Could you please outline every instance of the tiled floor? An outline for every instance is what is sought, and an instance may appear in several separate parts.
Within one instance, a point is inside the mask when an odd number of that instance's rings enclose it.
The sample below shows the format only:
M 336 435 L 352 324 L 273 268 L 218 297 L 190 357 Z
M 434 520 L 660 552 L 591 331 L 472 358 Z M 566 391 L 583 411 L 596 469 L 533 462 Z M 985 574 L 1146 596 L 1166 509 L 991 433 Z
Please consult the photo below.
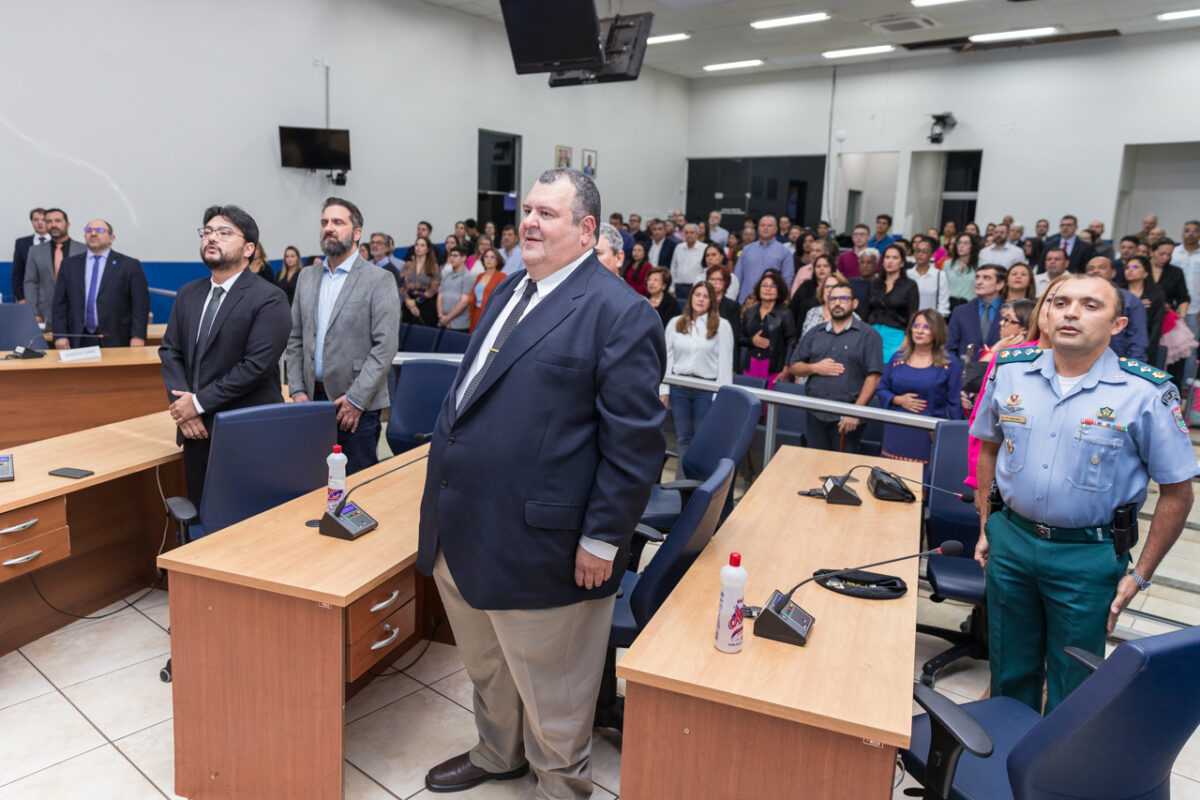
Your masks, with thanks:
M 102 620 L 83 620 L 0 658 L 0 800 L 54 800 L 77 796 L 85 785 L 89 799 L 138 800 L 142 798 L 174 798 L 171 688 L 157 677 L 168 653 L 166 593 L 156 592 L 134 604 L 118 603 L 104 611 L 116 613 Z M 427 767 L 470 747 L 475 740 L 470 685 L 454 647 L 433 642 L 424 656 L 400 675 L 376 681 L 347 704 L 345 797 L 355 800 L 434 799 L 422 786 Z M 594 800 L 610 800 L 620 792 L 620 736 L 610 731 L 597 731 L 593 751 Z M 936 688 L 958 703 L 981 698 L 988 685 L 987 663 L 967 660 L 948 667 L 939 678 Z M 1200 738 L 1197 734 L 1177 761 L 1172 785 L 1174 798 L 1200 800 Z M 1200 621 L 1200 600 L 1190 593 L 1156 587 L 1142 601 L 1157 613 Z M 955 629 L 968 614 L 967 607 L 949 602 L 934 605 L 923 591 L 918 606 L 919 621 Z M 458 795 L 469 800 L 500 800 L 533 797 L 533 778 L 487 785 Z M 939 638 L 917 636 L 914 678 L 924 660 L 945 646 Z M 412 663 L 419 649 L 400 658 L 398 666 Z M 913 783 L 906 777 L 894 796 Z

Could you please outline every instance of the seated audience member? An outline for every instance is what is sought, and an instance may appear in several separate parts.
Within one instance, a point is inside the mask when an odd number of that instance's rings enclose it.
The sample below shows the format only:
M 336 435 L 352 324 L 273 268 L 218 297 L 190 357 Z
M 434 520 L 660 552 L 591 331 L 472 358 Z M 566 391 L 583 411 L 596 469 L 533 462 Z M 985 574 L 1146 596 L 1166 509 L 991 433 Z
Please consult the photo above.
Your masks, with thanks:
M 859 273 L 857 277 L 848 279 L 858 303 L 858 308 L 865 313 L 869 299 L 870 285 L 877 271 L 880 254 L 878 249 L 867 247 L 859 255 Z
M 839 285 L 829 290 L 826 300 L 830 308 L 830 321 L 813 328 L 801 338 L 788 359 L 790 375 L 805 379 L 805 394 L 809 396 L 866 406 L 874 395 L 883 370 L 882 341 L 877 331 L 854 316 L 857 302 L 848 286 Z M 807 447 L 846 452 L 858 452 L 864 428 L 863 422 L 858 418 L 810 410 L 806 415 L 805 439 Z
M 648 293 L 645 284 L 648 275 L 653 266 L 647 257 L 647 247 L 643 241 L 637 240 L 631 250 L 631 260 L 622 266 L 622 276 L 633 289 L 644 296 Z
M 768 389 L 773 388 L 775 381 L 787 375 L 787 357 L 797 341 L 795 324 L 787 305 L 787 285 L 782 275 L 772 269 L 761 276 L 742 308 L 741 334 L 739 344 L 743 352 L 743 374 L 768 379 Z
M 623 240 L 619 230 L 613 225 L 609 223 L 600 223 L 596 233 L 597 243 L 595 249 L 596 256 L 603 266 L 619 278 L 624 260 Z
M 111 249 L 115 238 L 111 224 L 96 218 L 83 229 L 87 252 L 73 255 L 63 260 L 54 286 L 53 309 L 47 330 L 64 336 L 55 336 L 53 343 L 57 349 L 98 346 L 107 347 L 140 347 L 145 345 L 150 304 L 148 284 L 140 261 Z
M 430 239 L 424 236 L 417 239 L 412 248 L 412 259 L 407 262 L 403 273 L 402 300 L 402 322 L 433 326 L 437 324 L 438 313 L 436 299 L 440 287 L 441 270 L 434 253 L 434 248 Z
M 950 312 L 950 295 L 947 276 L 944 271 L 935 267 L 933 261 L 935 238 L 928 236 L 914 237 L 913 248 L 913 263 L 908 275 L 917 285 L 919 293 L 919 308 L 932 308 L 945 318 Z
M 283 262 L 277 277 L 277 283 L 287 296 L 289 305 L 293 302 L 298 275 L 302 268 L 302 259 L 299 250 L 294 246 L 289 245 L 285 248 Z
M 908 321 L 919 308 L 919 290 L 916 283 L 907 276 L 905 253 L 901 245 L 893 243 L 887 246 L 882 255 L 880 268 L 871 282 L 868 297 L 868 305 L 865 319 L 880 334 L 883 344 L 883 358 L 888 360 L 902 342 Z
M 1035 292 L 1040 296 L 1051 283 L 1062 275 L 1067 273 L 1069 262 L 1065 251 L 1060 248 L 1050 248 L 1044 252 L 1043 257 L 1044 272 L 1035 275 Z
M 823 253 L 815 258 L 812 264 L 812 276 L 795 287 L 789 301 L 789 308 L 792 312 L 796 328 L 800 329 L 809 310 L 820 305 L 819 294 L 818 290 L 827 278 L 835 272 L 833 258 Z
M 649 273 L 646 280 L 647 296 L 649 302 L 659 315 L 665 328 L 669 320 L 679 315 L 680 309 L 678 301 L 671 289 L 672 281 L 670 271 L 667 267 L 654 267 Z
M 896 241 L 900 237 L 891 232 L 891 227 L 893 223 L 893 218 L 889 215 L 885 214 L 881 214 L 877 216 L 875 223 L 875 232 L 866 245 L 882 250 Z
M 976 270 L 975 285 L 975 299 L 958 307 L 952 312 L 948 334 L 947 351 L 952 357 L 959 359 L 967 355 L 968 347 L 973 345 L 973 353 L 981 353 L 985 347 L 995 343 L 1000 337 L 1000 308 L 1006 284 L 1006 270 L 994 265 L 983 265 Z
M 784 282 L 779 300 L 785 304 L 795 271 L 791 254 L 786 247 L 775 239 L 777 227 L 775 217 L 771 215 L 764 215 L 759 221 L 757 231 L 758 239 L 743 246 L 742 254 L 737 263 L 734 273 L 739 282 L 738 302 L 744 303 L 765 273 L 770 269 L 779 272 Z
M 1143 308 L 1146 314 L 1147 342 L 1147 356 L 1152 362 L 1157 356 L 1167 310 L 1165 298 L 1155 284 L 1151 275 L 1149 262 L 1143 257 L 1132 255 L 1125 262 L 1126 267 L 1122 286 Z
M 720 316 L 728 322 L 734 337 L 733 356 L 730 369 L 737 370 L 741 363 L 738 341 L 741 336 L 741 311 L 740 307 L 733 298 L 728 288 L 731 274 L 727 266 L 721 264 L 709 266 L 706 272 L 706 279 L 713 302 Z
M 506 276 L 503 270 L 504 263 L 502 257 L 497 249 L 489 246 L 479 261 L 483 269 L 474 279 L 471 290 L 471 296 L 469 310 L 469 330 L 473 333 L 494 289 L 502 283 Z M 481 235 L 481 239 L 487 238 Z
M 1006 288 L 1004 297 L 1005 301 L 1020 299 L 1037 300 L 1037 294 L 1034 275 L 1031 267 L 1027 263 L 1019 262 L 1008 269 L 1006 279 Z
M 1142 305 L 1139 298 L 1126 289 L 1118 289 L 1123 297 L 1125 307 L 1123 315 L 1129 320 L 1126 326 L 1119 332 L 1111 337 L 1109 346 L 1118 356 L 1135 359 L 1144 362 L 1149 362 L 1147 320 L 1146 310 Z M 1105 257 L 1097 256 L 1091 259 L 1086 266 L 1086 274 L 1103 278 L 1115 284 L 1115 272 L 1109 259 Z
M 484 268 L 482 262 L 482 257 L 488 250 L 492 249 L 492 239 L 482 234 L 475 239 L 475 249 L 473 254 L 468 256 L 466 263 L 466 267 L 471 274 L 477 277 L 484 272 Z
M 438 297 L 438 326 L 446 329 L 467 332 L 470 327 L 470 316 L 468 311 L 470 304 L 472 287 L 474 280 L 465 266 L 466 252 L 461 246 L 454 246 L 448 251 L 447 260 L 448 272 L 443 270 Z
M 964 233 L 968 233 L 975 237 L 978 240 L 982 241 L 977 223 L 972 220 L 965 223 L 963 230 Z
M 961 304 L 969 301 L 974 295 L 974 277 L 979 265 L 980 241 L 970 233 L 962 232 L 954 240 L 950 254 L 942 266 L 947 279 L 951 310 Z
M 885 367 L 876 392 L 882 408 L 898 408 L 915 414 L 944 419 L 964 419 L 961 383 L 961 366 L 946 355 L 947 326 L 941 315 L 932 309 L 924 309 L 914 314 L 901 346 Z M 931 431 L 889 424 L 884 427 L 881 454 L 886 457 L 929 465 L 932 437 Z M 922 479 L 928 483 L 928 474 Z
M 807 312 L 801 324 L 799 336 L 802 337 L 814 328 L 830 321 L 832 309 L 828 300 L 829 292 L 836 286 L 850 286 L 850 282 L 838 272 L 834 272 L 825 279 L 817 288 L 817 296 L 818 304 Z M 854 318 L 859 318 L 855 311 Z
M 732 363 L 734 340 L 732 328 L 713 308 L 709 285 L 699 281 L 690 290 L 685 307 L 679 315 L 668 321 L 665 329 L 666 357 L 665 375 L 711 380 L 724 385 L 732 383 Z M 671 410 L 675 425 L 679 456 L 682 457 L 713 401 L 713 391 L 664 384 L 659 391 L 663 401 Z

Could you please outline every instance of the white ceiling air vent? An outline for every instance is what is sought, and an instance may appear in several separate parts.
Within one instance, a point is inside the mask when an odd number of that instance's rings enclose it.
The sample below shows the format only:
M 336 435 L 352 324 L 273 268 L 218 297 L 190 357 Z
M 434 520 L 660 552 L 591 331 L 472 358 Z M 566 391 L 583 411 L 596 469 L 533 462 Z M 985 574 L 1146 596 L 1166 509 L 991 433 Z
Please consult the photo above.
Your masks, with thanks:
M 883 34 L 893 34 L 927 30 L 938 27 L 938 23 L 928 17 L 917 15 L 908 15 L 904 16 L 892 16 L 870 21 L 866 24 L 875 32 Z

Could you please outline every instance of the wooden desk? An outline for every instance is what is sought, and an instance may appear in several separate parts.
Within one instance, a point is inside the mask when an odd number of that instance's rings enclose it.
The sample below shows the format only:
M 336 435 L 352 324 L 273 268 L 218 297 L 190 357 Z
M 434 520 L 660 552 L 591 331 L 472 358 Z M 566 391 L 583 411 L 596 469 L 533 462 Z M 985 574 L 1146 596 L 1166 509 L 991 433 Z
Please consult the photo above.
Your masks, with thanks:
M 415 568 L 419 500 L 423 491 L 426 461 L 421 460 L 354 493 L 352 497 L 380 521 L 380 527 L 353 542 L 322 536 L 304 523 L 324 512 L 324 488 L 159 557 L 159 565 L 170 570 L 176 794 L 196 800 L 207 798 L 341 798 L 344 760 L 344 702 L 348 683 L 366 674 L 368 668 L 398 656 L 416 637 L 420 593 Z M 418 448 L 355 475 L 355 484 L 425 454 Z
M 796 593 L 795 601 L 816 618 L 807 646 L 799 647 L 753 636 L 749 620 L 741 654 L 722 654 L 712 646 L 720 588 L 719 572 L 731 552 L 740 552 L 750 577 L 745 596 L 748 605 L 763 605 L 775 588 L 785 591 L 818 568 L 847 568 L 917 551 L 920 505 L 877 502 L 865 487 L 866 469 L 854 473 L 863 506 L 835 506 L 795 493 L 819 485 L 818 474 L 843 473 L 856 463 L 877 464 L 919 479 L 920 465 L 790 447 L 781 449 L 620 662 L 616 672 L 627 681 L 620 796 L 632 800 L 686 798 L 890 798 L 896 749 L 910 742 L 918 563 L 915 558 L 882 569 L 905 580 L 910 591 L 900 600 L 872 601 L 835 594 L 811 582 Z
M 145 415 L 165 409 L 168 405 L 157 347 L 105 348 L 99 361 L 62 363 L 56 350 L 50 349 L 44 358 L 0 360 L 0 421 L 0 452 L 19 445 Z
M 12 448 L 16 480 L 0 484 L 0 531 L 36 520 L 29 528 L 0 535 L 0 563 L 41 551 L 32 561 L 0 569 L 0 656 L 74 621 L 48 608 L 35 593 L 32 577 L 52 604 L 74 614 L 88 614 L 151 584 L 158 578 L 153 562 L 163 540 L 165 511 L 157 490 L 156 471 L 168 496 L 184 493 L 181 452 L 175 441 L 175 426 L 165 411 Z M 90 469 L 96 474 L 77 480 L 47 475 L 50 470 L 66 466 Z M 175 540 L 168 530 L 167 546 Z

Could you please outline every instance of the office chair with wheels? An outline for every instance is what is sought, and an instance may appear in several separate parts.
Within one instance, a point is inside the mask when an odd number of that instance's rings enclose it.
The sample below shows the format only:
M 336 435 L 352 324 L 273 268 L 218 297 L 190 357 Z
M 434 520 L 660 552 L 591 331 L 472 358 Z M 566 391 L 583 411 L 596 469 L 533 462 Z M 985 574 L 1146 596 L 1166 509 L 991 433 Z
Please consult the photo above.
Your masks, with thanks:
M 692 494 L 684 510 L 667 536 L 647 526 L 639 525 L 634 536 L 663 543 L 641 574 L 628 570 L 622 575 L 620 591 L 616 600 L 604 673 L 597 705 L 596 726 L 622 728 L 623 707 L 616 691 L 616 648 L 629 647 L 715 534 L 726 498 L 730 494 L 734 475 L 735 462 L 723 457 L 708 478 Z
M 914 717 L 910 748 L 900 751 L 906 770 L 925 787 L 923 798 L 1050 800 L 1118 798 L 1153 800 L 1169 797 L 1172 765 L 1200 721 L 1200 626 L 1121 643 L 1107 659 L 1069 647 L 1065 651 L 1093 673 L 1045 718 L 1012 698 L 1000 697 L 959 705 L 921 684 L 914 687 L 914 698 L 928 712 Z
M 928 492 L 926 523 L 929 549 L 953 539 L 963 543 L 961 556 L 931 556 L 927 563 L 926 576 L 933 590 L 931 600 L 936 603 L 949 599 L 971 604 L 972 612 L 960 631 L 919 624 L 916 631 L 946 639 L 953 645 L 929 660 L 922 667 L 921 681 L 927 686 L 933 687 L 938 671 L 954 661 L 964 657 L 983 659 L 988 658 L 984 571 L 973 558 L 979 531 L 979 516 L 975 506 L 940 492 Z M 968 421 L 939 421 L 934 436 L 930 467 L 930 481 L 934 486 L 951 491 L 962 491 L 967 472 L 968 440 Z
M 395 390 L 392 396 L 392 404 L 385 434 L 389 446 L 395 455 L 417 446 L 433 429 L 443 402 L 452 385 L 458 370 L 458 364 L 439 361 L 415 359 L 406 362 L 401 366 Z
M 465 354 L 470 341 L 470 334 L 466 332 L 446 329 L 442 331 L 435 352 L 440 353 L 444 353 Z
M 39 350 L 47 349 L 43 334 L 37 323 L 34 306 L 3 302 L 0 306 L 0 351 L 10 351 L 19 346 Z
M 336 412 L 333 402 L 269 404 L 221 412 L 215 416 L 210 434 L 211 448 L 199 509 L 185 496 L 165 499 L 170 513 L 176 521 L 177 540 L 181 546 L 284 503 L 324 485 L 328 477 L 326 460 L 336 442 Z M 165 683 L 171 680 L 170 660 L 159 675 Z M 323 509 L 314 507 L 313 514 L 317 518 Z

